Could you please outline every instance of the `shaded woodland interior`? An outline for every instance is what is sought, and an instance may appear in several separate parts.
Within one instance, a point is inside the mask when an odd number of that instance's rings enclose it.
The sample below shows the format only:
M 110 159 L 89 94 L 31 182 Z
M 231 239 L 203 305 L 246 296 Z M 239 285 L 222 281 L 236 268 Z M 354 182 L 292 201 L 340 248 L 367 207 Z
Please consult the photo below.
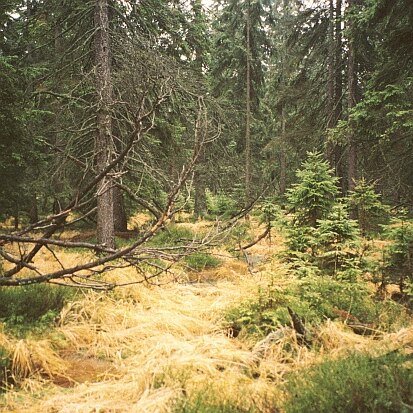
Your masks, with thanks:
M 413 263 L 413 3 L 409 0 L 129 0 L 3 0 L 0 6 L 0 326 L 0 409 L 19 412 L 240 412 L 407 412 L 413 409 L 412 351 Z M 110 398 L 99 401 L 99 392 L 107 392 Z

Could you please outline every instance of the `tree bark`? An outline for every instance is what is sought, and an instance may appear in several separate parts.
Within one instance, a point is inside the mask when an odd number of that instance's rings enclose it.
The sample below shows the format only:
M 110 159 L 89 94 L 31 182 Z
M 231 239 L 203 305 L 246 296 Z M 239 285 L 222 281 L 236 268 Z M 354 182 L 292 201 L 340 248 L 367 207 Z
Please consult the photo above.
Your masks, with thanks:
M 284 196 L 286 190 L 287 184 L 287 152 L 286 148 L 287 144 L 286 130 L 287 118 L 287 106 L 284 102 L 281 109 L 281 134 L 280 157 L 280 176 L 279 185 L 280 195 Z M 286 85 L 290 70 L 287 57 L 286 42 L 287 42 L 286 35 L 282 35 L 283 46 L 280 54 L 281 58 L 281 70 L 282 74 L 281 79 L 281 86 L 283 89 Z M 283 0 L 283 6 L 284 10 L 289 10 L 289 0 Z
M 204 143 L 200 142 L 196 142 L 196 146 L 200 151 L 194 171 L 194 177 L 193 181 L 194 187 L 194 215 L 197 217 L 201 217 L 205 215 L 207 211 L 206 192 L 206 177 L 204 164 L 206 159 L 205 152 L 206 147 Z M 194 12 L 195 18 L 194 24 L 197 25 L 202 21 L 202 4 L 201 0 L 192 0 L 192 7 Z M 202 77 L 202 58 L 203 52 L 200 46 L 195 47 L 195 57 L 194 66 L 197 73 Z M 201 131 L 196 132 L 197 137 L 202 135 Z
M 327 120 L 327 129 L 331 129 L 335 127 L 335 60 L 336 54 L 335 47 L 336 49 L 334 29 L 335 28 L 334 15 L 334 0 L 329 0 L 329 19 L 328 42 L 328 61 L 327 59 L 328 69 L 327 94 L 327 106 L 326 110 Z M 326 157 L 330 164 L 330 166 L 335 168 L 336 163 L 335 156 L 335 145 L 331 142 L 327 140 L 326 149 Z
M 17 231 L 19 227 L 19 219 L 20 213 L 19 206 L 18 202 L 15 202 L 14 207 L 13 215 L 14 225 L 14 230 Z
M 194 178 L 194 187 L 195 191 L 194 198 L 194 213 L 196 217 L 201 217 L 205 215 L 207 210 L 206 195 L 206 184 L 203 172 L 201 169 L 202 165 L 200 164 L 195 167 Z M 200 163 L 203 161 L 201 159 Z
M 30 35 L 30 26 L 32 18 L 34 13 L 32 1 L 27 0 L 26 5 L 27 20 L 26 22 L 25 33 L 27 45 L 27 62 L 29 66 L 33 65 L 34 61 L 33 54 L 33 48 Z M 28 210 L 29 220 L 30 224 L 38 223 L 39 218 L 37 200 L 37 195 L 35 190 L 30 195 Z M 30 96 L 33 92 L 34 88 L 32 79 L 28 81 L 27 88 L 27 92 Z M 33 187 L 35 189 L 35 182 Z
M 128 230 L 127 214 L 125 209 L 123 193 L 119 187 L 115 186 L 113 189 L 114 224 L 114 232 L 127 232 Z
M 342 0 L 337 0 L 335 10 L 335 93 L 334 102 L 335 106 L 334 121 L 336 125 L 342 114 L 343 86 L 343 76 L 342 72 L 343 68 L 343 62 L 342 51 L 343 47 L 342 40 Z
M 280 156 L 280 179 L 279 186 L 281 195 L 284 195 L 286 190 L 286 171 L 287 167 L 286 150 L 285 146 L 286 144 L 286 110 L 284 104 L 281 111 L 281 128 L 282 140 Z
M 113 157 L 112 122 L 111 117 L 112 93 L 112 85 L 110 61 L 109 27 L 108 10 L 108 0 L 96 0 L 94 13 L 95 33 L 94 39 L 95 53 L 96 86 L 97 100 L 97 113 L 96 117 L 97 125 L 97 131 L 95 144 L 96 158 L 96 164 L 98 172 L 102 171 L 111 161 Z M 103 178 L 97 186 L 97 242 L 109 248 L 114 248 L 115 244 L 114 239 L 114 213 L 113 190 L 113 181 L 109 175 Z
M 250 1 L 248 1 L 246 13 L 246 52 L 247 56 L 246 79 L 246 91 L 245 136 L 245 206 L 248 207 L 251 201 L 251 50 L 250 27 Z
M 335 126 L 342 117 L 343 97 L 343 53 L 342 30 L 342 0 L 336 0 L 335 11 L 335 90 L 334 102 L 335 106 L 334 115 Z M 341 190 L 343 197 L 346 193 L 347 189 L 347 182 L 345 178 L 347 172 L 346 171 L 344 162 L 343 150 L 340 145 L 336 145 L 334 153 L 336 174 L 340 181 Z
M 354 30 L 351 16 L 348 21 L 349 36 L 348 47 L 348 111 L 350 116 L 351 111 L 356 105 L 356 95 L 357 77 L 356 70 L 355 51 Z M 350 125 L 349 124 L 348 145 L 348 160 L 347 179 L 348 191 L 353 191 L 355 187 L 355 183 L 357 178 L 357 151 L 354 134 Z M 348 0 L 348 8 L 350 11 L 355 3 L 354 0 Z
M 38 222 L 39 221 L 38 206 L 37 199 L 37 195 L 36 193 L 32 193 L 30 198 L 29 215 L 29 220 L 30 224 L 33 224 Z

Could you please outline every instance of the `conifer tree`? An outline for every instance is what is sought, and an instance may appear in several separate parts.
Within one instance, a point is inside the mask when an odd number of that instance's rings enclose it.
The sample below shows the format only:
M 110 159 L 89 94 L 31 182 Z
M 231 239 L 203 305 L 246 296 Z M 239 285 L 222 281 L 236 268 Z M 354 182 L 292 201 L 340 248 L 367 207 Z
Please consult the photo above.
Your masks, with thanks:
M 338 178 L 334 176 L 333 170 L 329 168 L 328 161 L 323 159 L 322 153 L 308 153 L 307 159 L 303 164 L 302 169 L 297 171 L 298 182 L 288 190 L 287 197 L 294 212 L 294 218 L 292 224 L 288 229 L 288 237 L 287 244 L 289 249 L 287 254 L 294 267 L 300 274 L 317 273 L 327 274 L 351 280 L 355 280 L 360 271 L 360 263 L 357 252 L 359 232 L 357 222 L 350 219 L 346 206 L 338 201 Z
M 356 182 L 354 190 L 348 196 L 348 202 L 350 207 L 353 211 L 353 215 L 357 218 L 362 234 L 366 235 L 370 232 L 379 230 L 378 224 L 386 220 L 386 216 L 388 216 L 388 208 L 381 201 L 381 196 L 375 190 L 374 185 L 369 183 L 363 178 Z
M 298 181 L 287 192 L 287 198 L 290 205 L 295 212 L 296 221 L 300 225 L 307 225 L 314 228 L 318 225 L 317 221 L 326 217 L 332 209 L 336 201 L 338 194 L 338 188 L 337 186 L 338 178 L 333 175 L 333 170 L 331 169 L 321 153 L 313 152 L 309 152 L 306 159 L 302 165 L 302 169 L 298 170 L 296 174 Z

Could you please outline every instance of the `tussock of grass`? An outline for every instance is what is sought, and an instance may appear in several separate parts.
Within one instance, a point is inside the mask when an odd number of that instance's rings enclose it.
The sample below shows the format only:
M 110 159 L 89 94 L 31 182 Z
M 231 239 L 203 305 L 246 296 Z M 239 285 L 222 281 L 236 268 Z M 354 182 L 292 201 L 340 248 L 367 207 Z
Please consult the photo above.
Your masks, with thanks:
M 0 347 L 4 349 L 6 352 L 11 353 L 13 350 L 13 342 L 11 338 L 6 334 L 3 332 L 1 328 L 0 329 Z
M 67 363 L 53 350 L 49 341 L 45 340 L 36 341 L 34 340 L 20 340 L 16 343 L 12 359 L 12 373 L 17 382 L 32 375 L 35 373 L 41 376 L 51 377 L 64 375 L 67 368 Z
M 12 367 L 13 375 L 18 379 L 22 379 L 27 377 L 33 372 L 34 368 L 31 357 L 30 352 L 24 340 L 20 340 L 17 344 L 14 352 L 12 361 L 13 369 Z
M 0 331 L 0 394 L 3 390 L 4 386 L 9 380 L 11 373 L 12 354 L 13 348 L 12 344 L 6 335 Z

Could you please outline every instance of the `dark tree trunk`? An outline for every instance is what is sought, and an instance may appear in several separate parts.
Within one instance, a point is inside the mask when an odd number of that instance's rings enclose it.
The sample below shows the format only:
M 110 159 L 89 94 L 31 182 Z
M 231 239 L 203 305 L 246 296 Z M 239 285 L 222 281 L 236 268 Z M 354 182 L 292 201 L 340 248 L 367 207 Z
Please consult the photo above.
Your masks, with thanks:
M 206 193 L 206 184 L 204 175 L 202 170 L 199 166 L 195 168 L 194 179 L 194 187 L 195 191 L 194 200 L 194 213 L 196 217 L 200 217 L 205 216 L 207 210 Z
M 38 211 L 37 194 L 35 193 L 33 193 L 30 198 L 29 213 L 29 220 L 30 224 L 33 224 L 39 221 Z
M 251 181 L 252 177 L 251 172 L 251 106 L 251 50 L 250 27 L 250 3 L 248 2 L 246 14 L 246 52 L 247 56 L 246 79 L 246 96 L 245 129 L 245 206 L 247 207 L 251 201 Z
M 281 112 L 281 126 L 282 140 L 280 158 L 280 180 L 279 185 L 280 191 L 280 195 L 284 195 L 286 190 L 286 180 L 287 158 L 285 146 L 286 142 L 286 111 L 284 105 Z
M 108 0 L 96 0 L 95 5 L 94 20 L 96 32 L 94 38 L 95 54 L 96 88 L 97 100 L 97 129 L 95 149 L 97 169 L 99 172 L 105 169 L 111 161 L 113 157 L 112 124 L 111 117 L 112 93 L 112 84 L 110 62 L 109 28 L 108 9 Z M 112 180 L 109 176 L 105 176 L 98 185 L 97 192 L 97 239 L 98 243 L 103 244 L 110 248 L 114 248 L 114 217 L 113 184 Z
M 33 44 L 30 37 L 30 27 L 34 12 L 34 5 L 31 0 L 27 0 L 26 5 L 27 20 L 25 29 L 25 33 L 27 45 L 27 54 L 26 58 L 29 66 L 33 65 L 34 61 L 33 54 Z M 37 198 L 37 194 L 35 193 L 31 193 L 29 201 L 29 208 L 28 212 L 30 225 L 39 221 L 38 212 Z M 27 91 L 28 95 L 32 94 L 34 90 L 33 81 L 29 79 L 27 86 Z M 35 181 L 33 186 L 35 188 Z
M 194 196 L 194 213 L 196 217 L 201 217 L 205 215 L 207 210 L 206 195 L 206 182 L 205 165 L 204 167 L 205 159 L 205 141 L 204 143 L 205 130 L 203 129 L 207 126 L 201 120 L 201 113 L 199 111 L 195 126 L 195 150 L 199 152 L 197 162 L 194 169 L 194 177 L 193 181 L 195 193 Z M 201 108 L 198 109 L 201 111 Z
M 207 211 L 206 190 L 206 173 L 204 164 L 206 159 L 205 153 L 206 147 L 204 142 L 200 142 L 200 136 L 203 135 L 202 131 L 195 131 L 197 140 L 196 147 L 199 148 L 199 154 L 196 167 L 195 165 L 193 184 L 194 184 L 194 213 L 196 217 L 204 217 Z M 195 52 L 196 54 L 194 64 L 195 69 L 199 76 L 202 76 L 202 62 L 203 52 L 200 47 L 196 47 Z M 195 16 L 195 20 L 194 24 L 197 25 L 202 19 L 202 4 L 201 0 L 193 0 L 192 5 Z
M 13 216 L 14 226 L 14 230 L 16 230 L 17 231 L 19 227 L 19 216 L 20 214 L 19 205 L 17 201 L 14 205 Z
M 334 102 L 335 106 L 334 115 L 334 123 L 337 124 L 342 117 L 343 97 L 343 54 L 342 31 L 342 0 L 337 0 L 335 7 L 335 41 L 336 45 L 335 50 L 335 93 Z M 336 145 L 334 151 L 336 175 L 340 178 L 341 194 L 345 195 L 347 191 L 347 182 L 345 178 L 347 172 L 346 171 L 342 147 L 340 145 Z
M 328 70 L 327 93 L 327 106 L 326 110 L 327 120 L 327 129 L 331 129 L 335 127 L 335 78 L 336 50 L 334 27 L 335 29 L 334 14 L 334 0 L 329 0 L 329 20 L 328 43 Z M 330 166 L 335 168 L 336 163 L 335 154 L 335 145 L 331 142 L 327 140 L 326 149 L 326 157 L 330 164 Z
M 122 191 L 116 186 L 113 189 L 114 214 L 114 228 L 115 232 L 127 232 L 128 229 L 127 224 L 127 216 L 124 203 L 124 199 Z
M 355 52 L 354 29 L 351 16 L 348 21 L 349 42 L 348 43 L 348 111 L 350 115 L 352 108 L 356 107 L 356 94 L 357 78 L 356 69 Z M 354 190 L 357 177 L 357 151 L 354 134 L 350 124 L 348 139 L 348 162 L 347 179 L 348 191 L 352 191 Z M 355 3 L 354 0 L 348 0 L 348 6 L 350 10 Z
M 287 152 L 286 148 L 287 144 L 286 128 L 287 124 L 287 106 L 284 102 L 281 109 L 281 134 L 280 157 L 280 172 L 279 185 L 280 195 L 284 196 L 287 186 Z M 282 73 L 281 80 L 281 86 L 283 89 L 286 85 L 286 80 L 289 76 L 290 68 L 288 63 L 286 46 L 284 45 L 281 51 L 281 69 Z M 289 0 L 283 0 L 283 6 L 284 10 L 289 9 Z M 284 43 L 287 42 L 286 36 L 284 34 L 282 37 Z
M 337 0 L 335 10 L 335 77 L 335 86 L 334 109 L 335 107 L 334 119 L 335 125 L 342 116 L 343 86 L 343 55 L 342 32 L 342 0 Z

